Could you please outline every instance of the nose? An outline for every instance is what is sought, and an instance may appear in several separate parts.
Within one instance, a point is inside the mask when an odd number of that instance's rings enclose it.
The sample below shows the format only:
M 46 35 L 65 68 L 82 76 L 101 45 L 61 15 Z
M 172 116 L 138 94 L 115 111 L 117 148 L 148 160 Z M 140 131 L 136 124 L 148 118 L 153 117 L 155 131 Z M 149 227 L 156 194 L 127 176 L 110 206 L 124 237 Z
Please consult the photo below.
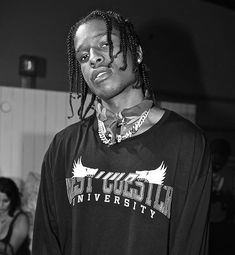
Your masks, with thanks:
M 92 48 L 90 50 L 90 65 L 92 68 L 96 68 L 97 67 L 101 64 L 102 64 L 104 60 L 104 56 L 101 54 L 96 50 Z

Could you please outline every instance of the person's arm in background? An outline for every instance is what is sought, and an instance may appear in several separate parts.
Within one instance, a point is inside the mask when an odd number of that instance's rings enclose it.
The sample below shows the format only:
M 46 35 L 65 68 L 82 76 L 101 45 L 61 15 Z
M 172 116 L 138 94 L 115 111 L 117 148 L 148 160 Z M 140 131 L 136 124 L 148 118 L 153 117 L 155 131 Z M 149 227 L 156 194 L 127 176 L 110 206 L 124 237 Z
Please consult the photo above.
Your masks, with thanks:
M 29 221 L 28 217 L 24 214 L 20 214 L 16 219 L 14 223 L 11 237 L 10 242 L 10 244 L 12 247 L 15 254 L 19 248 L 24 241 L 27 236 L 28 236 L 29 232 Z
M 53 183 L 51 173 L 52 164 L 50 159 L 50 147 L 46 154 L 42 165 L 41 178 L 38 196 L 37 200 L 37 204 L 35 216 L 33 238 L 32 251 L 32 255 L 59 255 L 61 254 L 58 235 L 58 228 L 57 224 L 55 208 L 53 187 Z
M 13 222 L 13 227 L 11 237 L 9 243 L 6 244 L 2 242 L 0 242 L 0 253 L 12 255 L 16 253 L 28 235 L 29 231 L 29 221 L 26 215 L 24 214 L 20 214 L 15 220 L 14 224 Z
M 198 140 L 195 145 L 195 159 L 193 163 L 193 170 L 191 173 L 188 185 L 188 193 L 184 203 L 184 207 L 176 225 L 177 230 L 175 234 L 173 244 L 170 250 L 170 255 L 204 255 L 208 254 L 209 215 L 210 199 L 212 184 L 211 153 L 210 152 L 209 147 L 205 139 L 203 138 Z

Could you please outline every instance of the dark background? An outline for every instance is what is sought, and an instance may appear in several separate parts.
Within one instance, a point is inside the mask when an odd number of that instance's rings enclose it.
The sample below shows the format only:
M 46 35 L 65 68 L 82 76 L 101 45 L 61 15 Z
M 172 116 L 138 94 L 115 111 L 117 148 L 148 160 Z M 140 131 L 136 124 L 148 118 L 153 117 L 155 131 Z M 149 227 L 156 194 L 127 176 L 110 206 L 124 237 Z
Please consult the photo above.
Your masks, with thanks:
M 19 58 L 23 54 L 36 56 L 40 59 L 42 64 L 46 64 L 46 68 L 36 80 L 36 89 L 68 91 L 67 75 L 66 38 L 70 26 L 93 9 L 111 9 L 119 12 L 130 19 L 134 23 L 143 43 L 145 60 L 151 70 L 151 81 L 160 100 L 195 103 L 197 107 L 197 124 L 205 130 L 210 140 L 219 137 L 227 139 L 231 144 L 233 157 L 235 153 L 235 35 L 234 31 L 235 25 L 235 14 L 234 5 L 230 5 L 231 1 L 173 0 L 158 1 L 154 0 L 139 1 L 135 0 L 102 0 L 98 1 L 92 0 L 80 1 L 76 0 L 44 1 L 46 0 L 36 1 L 23 0 L 19 1 L 2 1 L 0 5 L 0 86 L 21 86 L 18 72 Z

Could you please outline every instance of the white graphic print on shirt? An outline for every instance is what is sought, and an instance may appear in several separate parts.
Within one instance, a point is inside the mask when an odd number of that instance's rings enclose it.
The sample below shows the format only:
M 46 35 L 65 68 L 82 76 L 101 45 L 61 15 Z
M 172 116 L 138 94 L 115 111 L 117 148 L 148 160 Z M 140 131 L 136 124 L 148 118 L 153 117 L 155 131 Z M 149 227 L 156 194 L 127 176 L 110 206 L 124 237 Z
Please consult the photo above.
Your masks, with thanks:
M 149 214 L 150 218 L 154 219 L 156 211 L 160 212 L 169 219 L 170 215 L 171 204 L 173 191 L 172 187 L 163 185 L 167 168 L 163 161 L 157 169 L 150 170 L 136 171 L 135 173 L 115 172 L 109 172 L 101 171 L 97 168 L 92 168 L 84 166 L 80 157 L 73 165 L 73 178 L 66 178 L 67 196 L 68 194 L 69 203 L 74 206 L 80 203 L 92 201 L 107 203 L 111 203 L 131 208 L 133 210 L 138 211 L 142 214 Z M 102 180 L 102 192 L 97 192 L 93 190 L 93 180 Z

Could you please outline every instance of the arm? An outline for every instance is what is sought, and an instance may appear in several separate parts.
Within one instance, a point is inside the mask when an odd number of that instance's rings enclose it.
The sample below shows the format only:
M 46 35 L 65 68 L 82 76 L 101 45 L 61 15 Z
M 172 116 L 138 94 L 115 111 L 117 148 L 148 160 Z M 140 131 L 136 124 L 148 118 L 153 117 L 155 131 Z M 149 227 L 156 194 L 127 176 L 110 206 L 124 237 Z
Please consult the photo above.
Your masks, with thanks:
M 187 195 L 184 201 L 183 208 L 179 217 L 176 223 L 176 229 L 174 237 L 173 245 L 170 249 L 170 255 L 206 255 L 208 251 L 208 238 L 209 216 L 209 209 L 211 189 L 212 179 L 212 175 L 210 159 L 210 153 L 209 148 L 204 139 L 202 139 L 200 144 L 197 143 L 195 147 L 195 156 L 193 162 L 193 166 L 189 178 L 188 182 Z
M 10 241 L 10 244 L 12 247 L 15 254 L 19 248 L 24 241 L 27 236 L 29 232 L 29 221 L 26 215 L 24 214 L 20 214 L 17 218 L 14 223 L 12 234 Z
M 11 237 L 9 243 L 6 244 L 2 242 L 0 242 L 0 252 L 6 252 L 7 255 L 12 255 L 17 252 L 19 248 L 22 244 L 27 236 L 29 232 L 29 222 L 27 216 L 24 214 L 20 214 L 16 219 L 14 223 L 13 222 L 13 227 Z
M 61 254 L 58 234 L 58 230 L 55 207 L 53 183 L 51 174 L 51 170 L 52 166 L 50 158 L 49 151 L 45 155 L 42 166 L 40 187 L 39 190 L 36 209 L 34 225 L 33 241 L 32 250 L 32 255 L 59 255 Z

